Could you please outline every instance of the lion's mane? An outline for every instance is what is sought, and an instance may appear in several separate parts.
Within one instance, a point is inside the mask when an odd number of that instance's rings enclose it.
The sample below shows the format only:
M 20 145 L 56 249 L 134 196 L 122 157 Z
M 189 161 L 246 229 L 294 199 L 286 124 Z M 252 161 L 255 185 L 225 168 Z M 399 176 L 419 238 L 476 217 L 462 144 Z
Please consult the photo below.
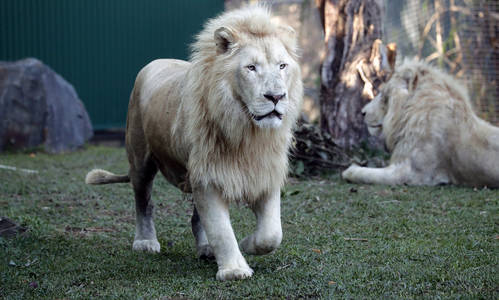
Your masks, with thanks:
M 383 124 L 383 133 L 388 150 L 395 150 L 391 159 L 397 159 L 397 154 L 406 155 L 398 151 L 412 147 L 408 144 L 417 142 L 429 136 L 431 126 L 438 124 L 440 128 L 447 126 L 465 126 L 477 118 L 473 110 L 464 84 L 459 82 L 451 76 L 440 70 L 422 61 L 414 59 L 406 59 L 393 75 L 389 82 L 383 88 L 385 93 L 391 95 Z M 409 93 L 400 90 L 400 86 L 405 86 Z
M 289 108 L 281 126 L 275 129 L 264 129 L 256 127 L 250 119 L 240 114 L 234 103 L 241 101 L 227 82 L 232 81 L 227 77 L 232 75 L 223 67 L 233 64 L 233 55 L 217 55 L 217 47 L 213 37 L 216 29 L 222 27 L 230 28 L 237 37 L 237 43 L 230 46 L 235 48 L 249 44 L 255 40 L 271 36 L 278 37 L 292 58 L 297 61 L 297 47 L 294 32 L 288 32 L 270 19 L 271 15 L 267 9 L 258 6 L 228 13 L 209 21 L 192 46 L 191 65 L 186 76 L 187 80 L 182 92 L 183 97 L 190 106 L 186 110 L 186 135 L 190 141 L 191 151 L 187 166 L 188 166 L 190 183 L 205 185 L 212 184 L 219 188 L 227 199 L 234 200 L 255 201 L 276 186 L 281 186 L 285 181 L 288 168 L 288 150 L 292 137 L 292 130 L 300 110 L 303 92 L 300 72 L 298 67 L 291 75 L 292 83 L 288 88 Z

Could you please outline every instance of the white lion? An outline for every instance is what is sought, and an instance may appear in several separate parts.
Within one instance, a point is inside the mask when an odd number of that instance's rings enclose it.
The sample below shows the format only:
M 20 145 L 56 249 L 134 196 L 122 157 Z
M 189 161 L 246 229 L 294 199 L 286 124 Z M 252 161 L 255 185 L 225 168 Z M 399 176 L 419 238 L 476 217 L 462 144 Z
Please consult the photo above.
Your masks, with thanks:
M 155 60 L 142 69 L 137 77 L 130 101 L 127 121 L 126 146 L 130 167 L 128 175 L 119 176 L 102 170 L 93 170 L 87 175 L 86 183 L 95 184 L 131 181 L 135 193 L 136 209 L 136 234 L 132 249 L 160 252 L 152 217 L 153 207 L 150 197 L 153 179 L 158 170 L 173 184 L 185 192 L 192 192 L 195 206 L 192 224 L 198 255 L 202 257 L 215 256 L 218 265 L 217 280 L 228 280 L 249 277 L 254 273 L 241 254 L 230 223 L 228 206 L 232 202 L 248 203 L 256 215 L 257 223 L 255 232 L 242 240 L 239 246 L 247 254 L 266 254 L 277 248 L 281 243 L 282 233 L 280 218 L 280 188 L 285 181 L 288 167 L 287 153 L 292 137 L 292 130 L 300 110 L 303 90 L 297 58 L 296 39 L 292 28 L 276 24 L 267 9 L 260 7 L 249 7 L 225 13 L 209 21 L 192 46 L 193 53 L 189 62 L 169 59 Z
M 479 187 L 499 188 L 499 129 L 477 117 L 472 108 L 465 87 L 450 76 L 427 64 L 416 60 L 406 60 L 395 72 L 389 81 L 382 88 L 380 94 L 363 108 L 364 119 L 370 133 L 384 139 L 387 149 L 392 152 L 389 166 L 385 168 L 368 168 L 352 165 L 342 173 L 342 177 L 348 181 L 363 183 L 423 185 L 453 184 Z

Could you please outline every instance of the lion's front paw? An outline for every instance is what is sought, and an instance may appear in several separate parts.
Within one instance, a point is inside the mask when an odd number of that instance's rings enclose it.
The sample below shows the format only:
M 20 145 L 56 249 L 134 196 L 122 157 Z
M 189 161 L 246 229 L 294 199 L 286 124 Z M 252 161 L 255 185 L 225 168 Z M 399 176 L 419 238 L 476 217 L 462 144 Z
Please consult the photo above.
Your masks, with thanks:
M 282 238 L 282 233 L 275 233 L 277 234 L 267 236 L 259 239 L 253 234 L 245 238 L 241 241 L 239 245 L 243 252 L 252 255 L 264 255 L 269 253 L 278 248 L 281 242 Z
M 244 257 L 240 256 L 238 258 L 233 260 L 233 261 L 220 264 L 220 261 L 218 271 L 216 275 L 216 279 L 221 281 L 230 280 L 235 280 L 247 278 L 253 276 L 253 271 L 248 265 Z
M 214 259 L 215 257 L 213 250 L 209 244 L 204 244 L 206 245 L 198 246 L 197 249 L 197 254 L 198 258 L 207 260 Z
M 356 171 L 359 167 L 358 165 L 354 164 L 350 165 L 345 171 L 342 172 L 341 177 L 345 180 L 349 182 L 355 181 L 354 180 L 354 178 Z
M 253 270 L 247 266 L 245 267 L 241 267 L 229 268 L 219 269 L 216 275 L 216 279 L 221 281 L 242 279 L 251 277 L 253 274 Z
M 159 253 L 160 251 L 160 246 L 159 242 L 155 239 L 153 240 L 135 240 L 133 243 L 133 250 L 138 251 L 144 251 L 154 253 Z

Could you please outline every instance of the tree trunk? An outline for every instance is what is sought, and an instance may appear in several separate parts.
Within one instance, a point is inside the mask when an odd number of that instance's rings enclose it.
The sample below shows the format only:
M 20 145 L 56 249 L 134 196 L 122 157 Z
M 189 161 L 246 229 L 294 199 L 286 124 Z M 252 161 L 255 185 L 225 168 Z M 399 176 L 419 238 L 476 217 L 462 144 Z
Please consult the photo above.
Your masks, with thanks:
M 393 69 L 396 52 L 395 45 L 384 46 L 381 41 L 382 34 L 383 0 L 316 0 L 321 14 L 321 19 L 325 35 L 326 54 L 321 67 L 321 93 L 320 98 L 321 120 L 321 128 L 330 133 L 337 143 L 344 148 L 351 148 L 369 140 L 369 135 L 363 121 L 361 109 L 368 101 L 374 97 L 380 84 L 387 80 Z

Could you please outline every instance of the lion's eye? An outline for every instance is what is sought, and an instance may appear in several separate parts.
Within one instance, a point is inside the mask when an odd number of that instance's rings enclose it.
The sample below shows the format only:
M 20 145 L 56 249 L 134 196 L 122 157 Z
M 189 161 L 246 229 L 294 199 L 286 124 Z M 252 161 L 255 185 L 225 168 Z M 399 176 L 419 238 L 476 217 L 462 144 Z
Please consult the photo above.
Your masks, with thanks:
M 281 66 L 279 66 L 281 70 L 287 67 L 287 64 L 283 63 L 281 64 L 279 65 Z
M 256 66 L 254 65 L 249 65 L 247 66 L 248 70 L 252 71 L 256 71 Z

